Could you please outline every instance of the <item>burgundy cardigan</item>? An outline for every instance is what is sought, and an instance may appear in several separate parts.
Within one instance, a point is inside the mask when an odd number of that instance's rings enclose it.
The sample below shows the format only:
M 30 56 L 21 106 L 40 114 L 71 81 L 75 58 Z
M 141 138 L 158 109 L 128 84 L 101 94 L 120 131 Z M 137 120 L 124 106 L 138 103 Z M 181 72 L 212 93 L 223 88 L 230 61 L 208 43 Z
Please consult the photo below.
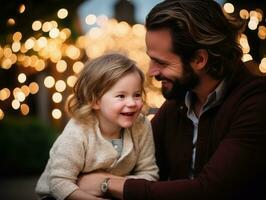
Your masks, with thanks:
M 188 179 L 189 170 L 191 165 L 192 151 L 193 123 L 186 116 L 186 108 L 183 101 L 173 100 L 165 102 L 159 110 L 152 121 L 156 151 L 157 164 L 160 170 L 160 182 L 152 182 L 144 180 L 139 180 L 129 179 L 124 183 L 124 200 L 171 200 L 206 199 L 257 199 L 261 195 L 265 199 L 266 183 L 266 79 L 262 77 L 256 77 L 252 75 L 242 65 L 229 79 L 225 96 L 220 104 L 213 108 L 207 111 L 200 117 L 198 129 L 198 137 L 196 147 L 195 174 L 195 179 L 192 180 Z

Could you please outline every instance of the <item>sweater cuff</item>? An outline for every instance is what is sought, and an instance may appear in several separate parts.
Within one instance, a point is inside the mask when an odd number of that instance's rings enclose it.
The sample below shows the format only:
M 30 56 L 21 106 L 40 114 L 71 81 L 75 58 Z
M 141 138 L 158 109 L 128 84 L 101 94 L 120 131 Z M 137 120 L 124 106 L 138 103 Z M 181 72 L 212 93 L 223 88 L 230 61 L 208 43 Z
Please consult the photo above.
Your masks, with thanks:
M 142 179 L 127 179 L 124 185 L 123 192 L 123 199 L 126 200 L 137 200 L 135 199 L 141 200 L 145 200 L 149 199 L 147 195 L 148 194 L 150 194 L 147 192 L 148 190 L 149 181 Z
M 80 188 L 75 184 L 66 182 L 63 183 L 59 185 L 61 186 L 58 186 L 54 188 L 51 189 L 51 192 L 54 197 L 59 200 L 63 200 L 72 193 L 76 190 Z

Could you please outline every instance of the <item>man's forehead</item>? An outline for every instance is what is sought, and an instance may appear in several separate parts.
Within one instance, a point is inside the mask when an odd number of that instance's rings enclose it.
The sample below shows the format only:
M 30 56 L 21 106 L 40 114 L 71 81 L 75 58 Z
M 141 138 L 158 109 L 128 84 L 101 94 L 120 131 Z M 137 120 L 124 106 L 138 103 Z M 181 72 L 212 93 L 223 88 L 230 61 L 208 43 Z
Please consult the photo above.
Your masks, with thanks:
M 162 30 L 148 31 L 147 30 L 146 39 L 146 48 L 147 46 L 146 52 L 147 54 L 150 58 L 159 62 L 166 62 L 170 57 L 174 56 L 172 50 L 172 42 L 171 35 L 169 31 L 165 29 L 160 29 Z
M 166 29 L 161 29 L 159 30 L 147 31 L 146 36 L 146 42 L 147 48 L 158 48 L 167 50 L 171 49 L 172 44 L 172 40 L 170 31 Z

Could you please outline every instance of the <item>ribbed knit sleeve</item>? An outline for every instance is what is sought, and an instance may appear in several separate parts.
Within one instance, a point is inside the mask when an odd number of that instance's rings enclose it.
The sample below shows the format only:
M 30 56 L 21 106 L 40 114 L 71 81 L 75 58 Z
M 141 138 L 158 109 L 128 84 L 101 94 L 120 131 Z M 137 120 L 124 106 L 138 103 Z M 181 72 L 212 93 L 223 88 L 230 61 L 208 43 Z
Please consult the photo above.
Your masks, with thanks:
M 50 183 L 50 190 L 52 194 L 56 199 L 63 200 L 74 191 L 79 188 L 77 187 L 76 182 L 79 173 L 84 166 L 85 155 L 86 139 L 85 135 L 84 135 L 83 131 L 79 130 L 79 127 L 74 126 L 74 124 L 70 122 L 66 127 L 63 132 L 58 138 L 54 144 L 50 152 L 50 173 L 49 177 Z

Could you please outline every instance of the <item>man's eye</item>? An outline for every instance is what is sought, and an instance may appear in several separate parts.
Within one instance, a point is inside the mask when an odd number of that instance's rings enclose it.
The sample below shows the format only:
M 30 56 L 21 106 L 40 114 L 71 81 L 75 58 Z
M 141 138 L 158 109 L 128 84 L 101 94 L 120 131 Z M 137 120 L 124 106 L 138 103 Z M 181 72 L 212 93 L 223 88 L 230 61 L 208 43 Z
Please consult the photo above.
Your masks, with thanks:
M 159 60 L 152 60 L 152 63 L 156 65 L 165 66 L 166 64 L 166 63 Z
M 162 66 L 166 65 L 166 63 L 159 61 L 156 62 L 160 65 L 164 65 Z

